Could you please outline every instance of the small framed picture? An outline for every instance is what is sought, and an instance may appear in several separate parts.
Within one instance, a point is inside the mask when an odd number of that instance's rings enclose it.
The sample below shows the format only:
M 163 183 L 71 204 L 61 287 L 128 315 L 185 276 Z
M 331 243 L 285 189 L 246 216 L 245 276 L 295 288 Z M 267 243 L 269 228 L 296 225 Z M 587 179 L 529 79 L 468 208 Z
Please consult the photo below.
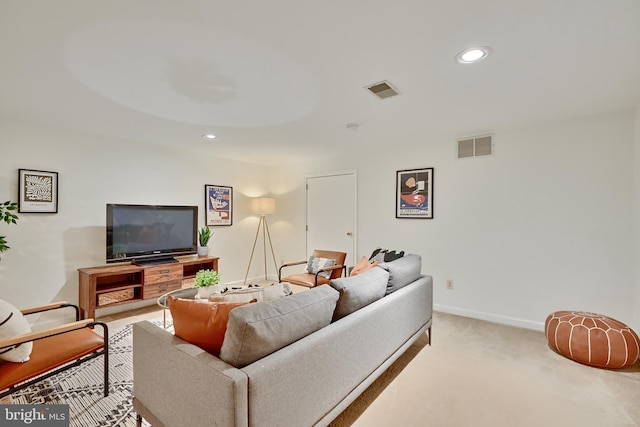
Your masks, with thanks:
M 23 213 L 58 213 L 58 172 L 53 172 L 24 169 L 19 169 L 19 185 L 18 212 Z
M 205 220 L 207 226 L 224 225 L 232 225 L 233 203 L 233 188 L 228 186 L 205 185 Z
M 396 180 L 396 218 L 433 219 L 434 215 L 433 196 L 433 184 L 434 168 L 424 168 L 422 169 L 417 169 L 397 171 Z

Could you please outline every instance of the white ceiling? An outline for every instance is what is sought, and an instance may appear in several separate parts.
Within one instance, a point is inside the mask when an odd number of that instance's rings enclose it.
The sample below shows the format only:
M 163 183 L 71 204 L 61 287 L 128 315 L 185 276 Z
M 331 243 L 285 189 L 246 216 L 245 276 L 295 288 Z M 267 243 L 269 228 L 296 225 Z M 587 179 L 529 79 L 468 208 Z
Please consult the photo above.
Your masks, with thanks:
M 508 127 L 536 124 L 635 108 L 640 105 L 640 0 L 540 0 L 527 2 L 508 0 L 400 0 L 392 1 L 362 0 L 258 0 L 238 1 L 194 0 L 123 0 L 95 1 L 1 0 L 0 5 L 0 117 L 105 136 L 169 146 L 262 164 L 277 164 L 315 156 L 413 144 L 490 132 Z M 458 52 L 475 45 L 491 46 L 494 54 L 482 63 L 461 66 L 453 58 Z M 363 87 L 388 78 L 402 95 L 381 101 Z M 220 137 L 214 142 L 205 142 L 200 136 L 211 131 Z M 358 131 L 347 130 L 347 123 L 358 123 Z

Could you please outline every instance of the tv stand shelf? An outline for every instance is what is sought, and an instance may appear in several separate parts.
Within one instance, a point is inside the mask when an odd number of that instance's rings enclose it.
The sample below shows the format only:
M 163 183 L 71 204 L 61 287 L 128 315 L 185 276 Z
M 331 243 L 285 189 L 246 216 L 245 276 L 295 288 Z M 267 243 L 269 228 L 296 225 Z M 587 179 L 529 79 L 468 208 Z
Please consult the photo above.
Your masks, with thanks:
M 190 286 L 190 282 L 200 269 L 210 269 L 218 271 L 218 257 L 200 257 L 194 256 L 176 257 L 177 263 L 156 264 L 147 266 L 141 266 L 130 264 L 103 266 L 79 269 L 79 306 L 85 318 L 94 318 L 96 309 L 117 305 L 156 298 L 165 293 L 186 286 Z

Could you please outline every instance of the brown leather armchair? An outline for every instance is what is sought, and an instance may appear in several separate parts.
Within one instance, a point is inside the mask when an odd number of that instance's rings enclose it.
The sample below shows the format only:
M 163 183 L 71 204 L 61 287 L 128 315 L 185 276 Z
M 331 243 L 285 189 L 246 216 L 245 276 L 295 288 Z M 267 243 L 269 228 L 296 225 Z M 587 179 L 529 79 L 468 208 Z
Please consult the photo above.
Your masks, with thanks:
M 76 321 L 62 325 L 13 337 L 0 339 L 0 350 L 9 349 L 23 343 L 33 341 L 33 348 L 29 360 L 23 363 L 0 361 L 0 398 L 7 396 L 15 392 L 84 362 L 104 354 L 104 397 L 108 396 L 109 392 L 108 359 L 108 327 L 105 323 L 88 319 L 81 320 L 79 307 L 65 302 L 57 302 L 20 311 L 26 315 L 71 307 L 75 309 Z M 97 325 L 103 327 L 103 336 L 97 333 L 92 329 Z
M 307 273 L 293 274 L 282 278 L 282 272 L 283 268 L 293 266 L 305 264 L 309 261 L 306 260 L 286 263 L 279 268 L 278 274 L 279 282 L 287 282 L 302 286 L 311 287 L 329 283 L 331 279 L 336 279 L 342 276 L 343 272 L 346 271 L 345 261 L 347 253 L 342 252 L 323 250 L 314 250 L 312 256 L 318 258 L 335 259 L 335 265 L 321 268 L 315 274 Z M 331 272 L 329 279 L 319 274 L 322 272 L 326 272 L 329 271 Z

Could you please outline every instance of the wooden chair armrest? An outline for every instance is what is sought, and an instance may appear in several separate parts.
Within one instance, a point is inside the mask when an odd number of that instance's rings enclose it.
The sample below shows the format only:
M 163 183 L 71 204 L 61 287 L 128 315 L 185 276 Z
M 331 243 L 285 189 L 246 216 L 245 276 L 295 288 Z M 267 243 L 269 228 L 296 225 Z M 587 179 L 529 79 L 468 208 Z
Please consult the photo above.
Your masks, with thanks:
M 345 276 L 346 274 L 346 265 L 332 265 L 334 266 L 321 267 L 315 275 L 315 284 L 317 287 L 318 281 L 318 275 L 322 272 L 328 271 L 332 271 L 338 269 L 344 269 L 345 271 Z
M 281 282 L 282 273 L 281 273 L 283 268 L 292 266 L 299 265 L 307 263 L 306 259 L 302 261 L 298 261 L 286 263 L 281 265 L 278 270 L 278 282 Z
M 26 315 L 48 311 L 62 308 L 71 307 L 75 309 L 76 315 L 76 321 L 80 321 L 80 311 L 78 306 L 73 304 L 68 303 L 65 301 L 61 301 L 43 305 L 29 308 L 21 310 L 22 314 Z
M 58 301 L 60 302 L 56 302 L 44 305 L 32 307 L 26 309 L 22 309 L 21 312 L 25 315 L 49 310 L 54 309 L 60 308 L 66 305 L 66 301 Z
M 301 260 L 303 261 L 298 261 L 286 263 L 281 266 L 280 268 L 287 267 L 291 266 L 304 264 L 308 262 L 307 260 Z
M 329 266 L 320 268 L 319 271 L 319 272 L 326 271 L 330 271 L 338 269 L 341 269 L 345 267 L 344 265 L 332 265 L 334 266 Z
M 13 346 L 19 344 L 44 338 L 51 336 L 69 332 L 91 326 L 96 323 L 93 318 L 77 321 L 45 329 L 38 331 L 16 336 L 8 338 L 0 339 L 0 349 Z

